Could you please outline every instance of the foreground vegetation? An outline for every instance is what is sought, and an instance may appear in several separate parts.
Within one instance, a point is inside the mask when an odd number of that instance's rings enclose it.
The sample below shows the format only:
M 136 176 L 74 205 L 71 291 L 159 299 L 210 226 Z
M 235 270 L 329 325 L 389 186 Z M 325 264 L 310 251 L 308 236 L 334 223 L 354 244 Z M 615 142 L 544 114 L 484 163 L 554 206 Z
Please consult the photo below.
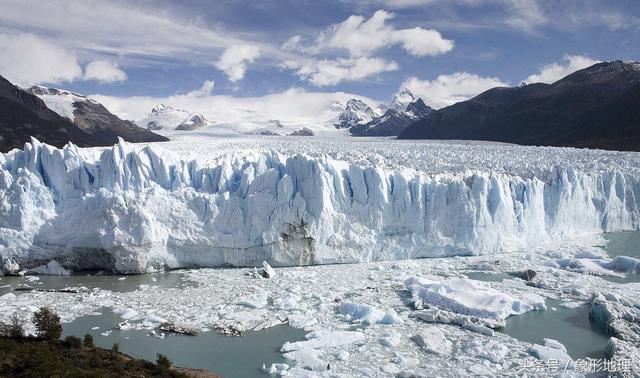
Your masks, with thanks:
M 34 314 L 33 322 L 36 327 L 36 337 L 25 336 L 19 319 L 15 316 L 9 324 L 0 324 L 0 377 L 152 377 L 217 377 L 213 374 L 203 370 L 171 367 L 171 362 L 166 356 L 159 354 L 156 363 L 134 358 L 119 352 L 118 345 L 114 344 L 111 350 L 96 347 L 90 334 L 81 339 L 72 335 L 60 341 L 62 329 L 59 317 L 47 308 L 43 308 Z

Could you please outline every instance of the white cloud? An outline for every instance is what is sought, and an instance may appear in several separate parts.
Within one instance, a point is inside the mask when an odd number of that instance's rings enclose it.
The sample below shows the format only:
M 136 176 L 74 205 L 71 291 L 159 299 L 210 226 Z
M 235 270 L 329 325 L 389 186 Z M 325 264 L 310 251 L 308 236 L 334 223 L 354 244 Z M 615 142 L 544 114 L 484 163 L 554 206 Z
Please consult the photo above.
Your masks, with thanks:
M 458 72 L 452 74 L 440 75 L 434 80 L 424 80 L 414 77 L 410 77 L 401 84 L 400 90 L 407 88 L 418 97 L 422 98 L 425 103 L 434 108 L 442 108 L 473 97 L 491 88 L 501 86 L 509 86 L 496 77 L 483 77 L 465 72 Z
M 100 95 L 89 96 L 105 105 L 109 110 L 123 119 L 140 120 L 144 119 L 156 104 L 165 104 L 174 107 L 204 114 L 208 118 L 217 122 L 226 123 L 261 121 L 276 119 L 284 121 L 316 124 L 321 121 L 330 119 L 335 116 L 335 110 L 331 110 L 331 105 L 335 102 L 345 103 L 350 97 L 360 99 L 373 106 L 377 105 L 377 101 L 351 93 L 337 92 L 309 92 L 296 88 L 292 88 L 283 92 L 257 97 L 235 97 L 223 95 L 193 97 L 189 94 L 174 95 L 167 97 L 116 97 Z
M 383 10 L 377 10 L 368 20 L 359 15 L 353 15 L 342 22 L 331 26 L 322 32 L 316 40 L 314 45 L 308 50 L 318 52 L 326 48 L 345 49 L 354 57 L 369 56 L 378 49 L 396 44 L 400 44 L 406 51 L 415 56 L 436 55 L 445 53 L 453 49 L 454 41 L 443 38 L 438 31 L 419 27 L 408 29 L 396 29 L 385 22 L 393 18 L 393 14 Z M 299 45 L 299 38 L 295 43 Z
M 148 2 L 133 2 L 88 0 L 84 1 L 62 0 L 53 2 L 34 0 L 2 0 L 2 10 L 0 14 L 0 32 L 20 32 L 31 30 L 42 37 L 55 38 L 56 43 L 74 51 L 82 61 L 102 59 L 117 55 L 122 66 L 155 64 L 166 61 L 208 64 L 229 46 L 248 43 L 259 46 L 261 51 L 277 58 L 280 50 L 269 45 L 258 42 L 260 35 L 248 33 L 240 35 L 224 29 L 218 24 L 204 23 L 198 15 L 189 14 L 188 8 Z
M 527 32 L 533 32 L 538 27 L 547 23 L 548 19 L 540 7 L 537 0 L 500 0 L 506 4 L 508 11 L 508 15 L 505 21 L 506 24 L 514 28 Z
M 198 89 L 191 91 L 187 93 L 187 96 L 198 97 L 202 97 L 211 95 L 212 92 L 215 84 L 213 80 L 207 80 L 205 81 L 204 81 L 200 89 Z
M 218 69 L 222 70 L 228 76 L 229 80 L 234 82 L 244 78 L 247 64 L 252 62 L 259 56 L 260 52 L 258 47 L 251 45 L 235 45 L 226 49 L 215 65 Z
M 288 51 L 294 51 L 298 49 L 303 38 L 299 35 L 295 35 L 287 40 L 281 47 L 283 50 Z
M 11 81 L 25 83 L 39 83 L 48 82 L 55 83 L 72 81 L 82 76 L 82 70 L 73 52 L 31 34 L 0 34 L 0 75 L 4 76 Z
M 397 62 L 376 58 L 358 57 L 360 58 L 348 58 L 329 60 L 308 60 L 304 62 L 286 62 L 285 67 L 296 70 L 295 74 L 317 86 L 332 86 L 344 81 L 348 81 L 361 80 L 370 76 L 384 72 L 398 70 Z
M 103 83 L 108 83 L 121 82 L 126 80 L 127 76 L 125 72 L 119 68 L 118 64 L 105 60 L 93 60 L 85 66 L 85 72 L 83 78 L 85 80 L 94 80 Z
M 576 55 L 566 55 L 560 63 L 559 62 L 544 65 L 539 73 L 531 75 L 524 80 L 527 83 L 534 83 L 538 82 L 547 83 L 552 83 L 576 71 L 590 66 L 599 62 L 586 56 Z

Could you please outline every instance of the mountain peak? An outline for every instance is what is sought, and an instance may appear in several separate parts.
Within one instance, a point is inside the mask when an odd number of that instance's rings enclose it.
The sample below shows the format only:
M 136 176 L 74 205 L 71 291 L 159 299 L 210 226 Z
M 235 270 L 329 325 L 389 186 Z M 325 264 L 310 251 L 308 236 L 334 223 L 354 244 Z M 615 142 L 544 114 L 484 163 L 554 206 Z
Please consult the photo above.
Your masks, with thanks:
M 400 91 L 394 95 L 392 100 L 388 107 L 390 109 L 398 111 L 404 111 L 407 105 L 416 101 L 416 98 L 411 91 L 405 88 Z
M 607 82 L 613 85 L 620 86 L 626 88 L 640 82 L 640 63 L 629 61 L 615 60 L 595 64 L 591 66 L 575 72 L 554 83 L 553 85 L 578 84 L 599 84 Z

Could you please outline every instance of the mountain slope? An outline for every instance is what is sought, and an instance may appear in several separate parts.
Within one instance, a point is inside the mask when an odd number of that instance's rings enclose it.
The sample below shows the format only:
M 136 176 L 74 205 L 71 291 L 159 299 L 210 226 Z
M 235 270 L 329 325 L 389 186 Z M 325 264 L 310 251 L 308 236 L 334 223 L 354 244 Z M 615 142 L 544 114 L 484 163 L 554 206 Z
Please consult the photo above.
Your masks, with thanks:
M 421 98 L 415 99 L 411 93 L 405 90 L 401 93 L 401 97 L 396 95 L 384 115 L 375 118 L 369 122 L 352 126 L 348 131 L 355 136 L 397 136 L 409 125 L 414 122 L 427 116 L 433 109 L 426 105 Z M 404 103 L 399 100 L 400 98 L 406 101 Z M 407 99 L 412 102 L 406 103 Z
M 349 128 L 360 124 L 364 124 L 371 121 L 380 115 L 363 101 L 356 99 L 351 99 L 345 104 L 344 108 L 339 115 L 337 120 L 334 124 L 336 128 Z
M 111 145 L 117 143 L 119 137 L 130 142 L 150 142 L 167 141 L 167 138 L 141 128 L 129 121 L 122 120 L 110 112 L 101 104 L 85 96 L 67 91 L 58 89 L 39 86 L 33 86 L 25 90 L 41 98 L 49 108 L 57 112 L 62 116 L 71 120 L 81 130 L 95 137 L 94 145 Z
M 95 138 L 77 127 L 68 119 L 49 109 L 43 101 L 34 95 L 22 90 L 0 76 L 0 152 L 6 152 L 15 148 L 20 148 L 33 137 L 58 147 L 62 147 L 70 141 L 79 146 L 92 146 L 97 144 Z
M 473 139 L 539 145 L 584 147 L 629 150 L 640 150 L 640 107 L 638 102 L 640 79 L 640 63 L 613 61 L 597 64 L 574 73 L 550 85 L 539 83 L 512 88 L 493 88 L 471 99 L 433 112 L 425 118 L 410 125 L 399 135 L 399 139 Z

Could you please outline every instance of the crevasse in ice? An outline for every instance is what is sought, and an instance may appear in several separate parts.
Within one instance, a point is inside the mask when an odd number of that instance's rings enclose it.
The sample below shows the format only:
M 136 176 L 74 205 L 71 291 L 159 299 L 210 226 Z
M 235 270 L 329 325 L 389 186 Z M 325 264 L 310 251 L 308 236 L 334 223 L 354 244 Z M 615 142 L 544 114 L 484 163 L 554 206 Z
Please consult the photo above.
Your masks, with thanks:
M 187 160 L 158 146 L 135 147 L 122 141 L 108 149 L 81 149 L 71 145 L 59 150 L 34 139 L 21 150 L 0 155 L 0 256 L 31 266 L 57 258 L 65 267 L 111 269 L 128 274 L 164 267 L 259 265 L 264 260 L 276 265 L 322 264 L 472 254 L 482 254 L 544 246 L 592 233 L 640 228 L 640 177 L 619 168 L 604 172 L 579 171 L 570 166 L 556 166 L 544 178 L 475 170 L 462 173 L 430 175 L 403 167 L 396 170 L 321 157 L 265 151 L 254 154 L 228 154 L 215 159 Z

